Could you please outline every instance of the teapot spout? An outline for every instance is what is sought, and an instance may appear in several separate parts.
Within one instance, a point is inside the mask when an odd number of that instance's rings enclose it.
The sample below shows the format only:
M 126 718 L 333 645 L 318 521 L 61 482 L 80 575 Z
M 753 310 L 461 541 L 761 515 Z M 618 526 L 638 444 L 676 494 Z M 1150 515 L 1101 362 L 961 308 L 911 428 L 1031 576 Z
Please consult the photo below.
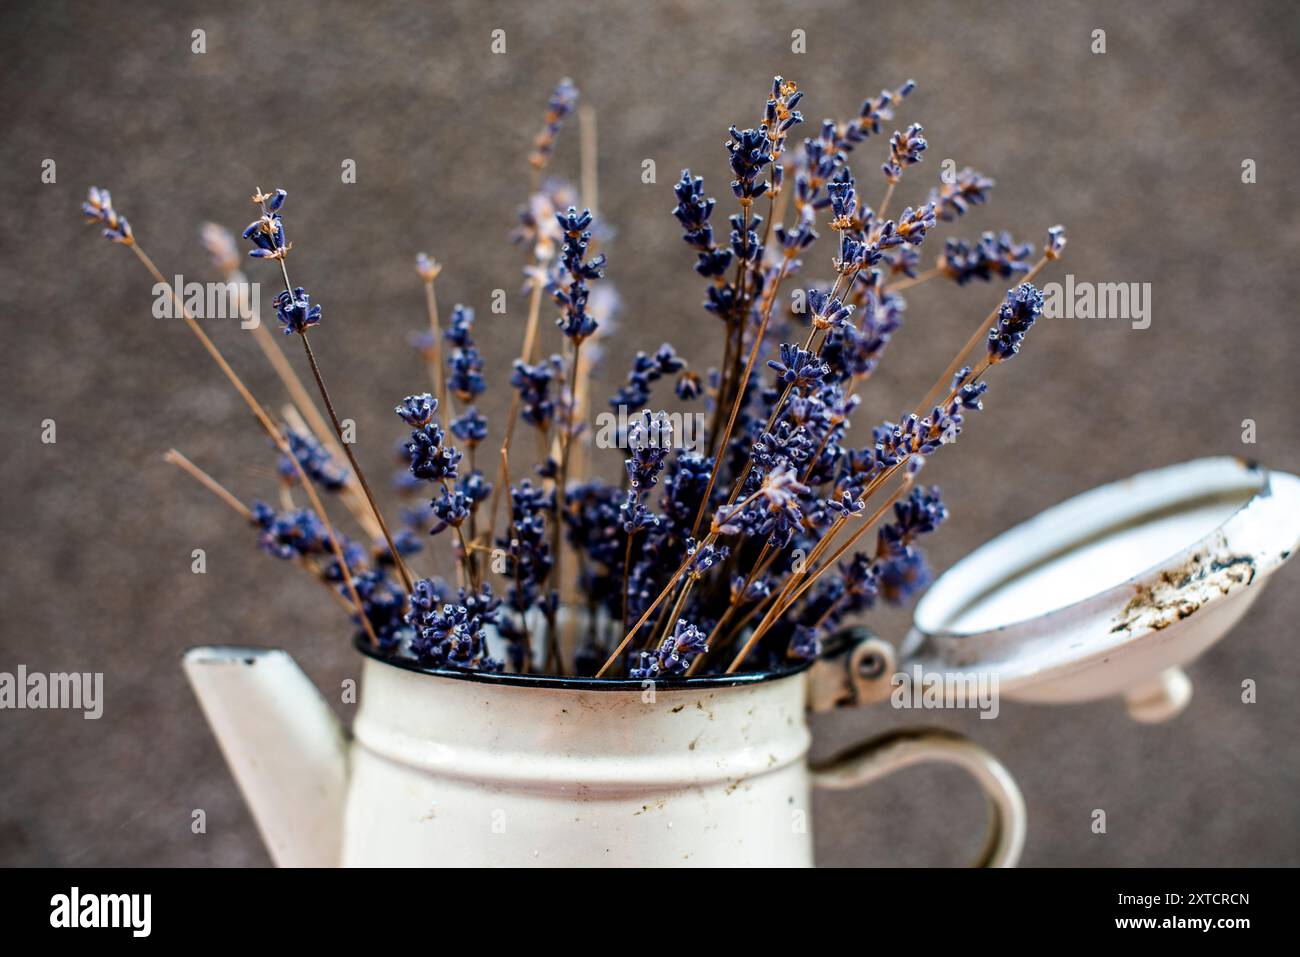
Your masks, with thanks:
M 347 769 L 347 743 L 344 731 L 321 694 L 285 651 L 231 647 L 202 647 L 187 651 L 182 665 L 275 864 L 286 867 L 323 867 L 339 865 Z

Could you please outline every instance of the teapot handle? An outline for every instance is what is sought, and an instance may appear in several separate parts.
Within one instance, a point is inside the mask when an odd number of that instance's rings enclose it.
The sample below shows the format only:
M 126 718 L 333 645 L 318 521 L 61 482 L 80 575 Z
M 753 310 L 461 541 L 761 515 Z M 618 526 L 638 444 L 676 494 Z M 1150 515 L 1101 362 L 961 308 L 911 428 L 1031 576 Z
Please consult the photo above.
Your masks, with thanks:
M 1027 818 L 1023 796 L 1011 775 L 997 759 L 962 735 L 942 729 L 913 729 L 893 732 L 877 737 L 812 768 L 813 782 L 816 786 L 834 790 L 843 790 L 863 786 L 908 766 L 931 761 L 953 764 L 963 768 L 975 778 L 988 799 L 991 813 L 987 840 L 976 867 L 1014 867 L 1020 857 L 1025 840 Z
M 976 779 L 989 801 L 991 816 L 987 841 L 976 866 L 1012 867 L 1018 862 L 1025 841 L 1027 822 L 1024 798 L 1010 773 L 995 757 L 960 734 L 942 729 L 914 729 L 886 733 L 812 768 L 814 785 L 828 789 L 844 790 L 866 785 L 895 771 L 916 764 L 935 761 L 961 766 Z M 809 670 L 809 706 L 813 712 L 864 706 L 888 699 L 897 663 L 894 646 L 861 628 L 847 628 L 832 636 L 828 653 Z

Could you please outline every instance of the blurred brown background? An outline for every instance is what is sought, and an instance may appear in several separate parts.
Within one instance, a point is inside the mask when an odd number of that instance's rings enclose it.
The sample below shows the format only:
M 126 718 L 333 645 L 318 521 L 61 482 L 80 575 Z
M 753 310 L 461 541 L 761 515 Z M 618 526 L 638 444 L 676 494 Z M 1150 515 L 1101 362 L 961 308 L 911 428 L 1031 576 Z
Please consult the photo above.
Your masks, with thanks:
M 359 452 L 373 477 L 387 474 L 395 399 L 425 385 L 423 367 L 404 341 L 425 315 L 411 256 L 423 248 L 445 263 L 440 298 L 476 305 L 500 416 L 505 368 L 519 344 L 521 250 L 505 241 L 527 187 L 525 156 L 553 82 L 570 74 L 599 113 L 601 208 L 619 232 L 606 248 L 625 311 L 601 377 L 610 393 L 635 349 L 671 339 L 704 365 L 721 340 L 670 212 L 672 180 L 688 164 L 730 213 L 725 127 L 756 122 L 772 73 L 798 80 L 808 121 L 854 115 L 864 97 L 913 76 L 921 85 L 899 119 L 922 121 L 932 147 L 899 196 L 921 200 L 946 156 L 997 178 L 992 200 L 943 236 L 1003 227 L 1038 244 L 1051 223 L 1070 228 L 1066 262 L 1047 278 L 1153 283 L 1153 323 L 1045 321 L 1021 358 L 994 378 L 987 409 L 926 474 L 944 487 L 954 515 L 931 552 L 940 571 L 990 536 L 1074 493 L 1146 468 L 1224 452 L 1300 472 L 1300 422 L 1291 393 L 1299 344 L 1295 118 L 1300 112 L 1300 20 L 1292 3 L 617 3 L 543 2 L 513 5 L 467 1 L 435 4 L 7 4 L 0 42 L 5 254 L 0 257 L 3 537 L 0 669 L 105 671 L 106 714 L 98 722 L 64 711 L 0 712 L 0 864 L 266 864 L 268 860 L 178 667 L 181 651 L 200 642 L 285 646 L 328 689 L 358 666 L 335 608 L 293 569 L 255 552 L 250 535 L 221 505 L 159 458 L 174 444 L 246 497 L 272 494 L 272 455 L 234 394 L 181 326 L 151 317 L 150 283 L 131 256 L 79 224 L 78 206 L 89 183 L 107 186 L 167 275 L 214 279 L 196 235 L 204 219 L 242 228 L 254 186 L 287 188 L 295 278 L 326 306 L 314 342 L 341 413 L 358 420 Z M 1296 568 L 1286 568 L 1232 636 L 1190 669 L 1197 688 L 1188 712 L 1166 727 L 1135 726 L 1117 701 L 1061 709 L 1004 704 L 999 721 L 940 715 L 1003 757 L 1030 804 L 1029 865 L 1300 864 Z M 960 862 L 973 853 L 983 812 L 977 792 L 955 771 L 915 769 L 858 794 L 818 797 L 817 846 L 823 864 Z M 929 284 L 910 294 L 908 316 L 867 396 L 859 425 L 898 414 L 996 300 L 1000 289 Z M 818 754 L 918 717 L 884 708 L 817 720 Z M 283 395 L 247 333 L 220 324 L 210 329 L 260 397 L 278 405 Z M 880 140 L 855 155 L 864 202 L 875 201 Z M 554 168 L 577 176 L 576 124 L 564 134 Z M 495 287 L 510 291 L 511 313 L 492 317 L 487 299 Z M 902 636 L 906 613 L 872 620 L 885 637 Z M 1242 679 L 1259 682 L 1259 704 L 1239 702 Z M 39 442 L 42 419 L 58 420 L 58 444 Z M 207 549 L 208 574 L 190 573 L 193 547 Z M 1090 833 L 1092 809 L 1107 810 L 1109 834 Z M 505 29 L 508 53 L 489 54 L 489 32 Z M 826 276 L 824 238 L 805 274 Z M 207 810 L 208 833 L 190 833 L 192 809 Z M 1241 183 L 1242 159 L 1258 162 L 1258 184 Z M 1244 418 L 1258 422 L 1258 444 L 1241 444 Z M 656 160 L 658 184 L 641 183 L 642 159 Z M 57 184 L 40 183 L 43 159 L 57 161 Z M 807 53 L 791 54 L 791 30 L 806 30 Z M 340 163 L 356 160 L 357 184 L 340 183 Z M 1092 30 L 1106 30 L 1107 53 L 1090 52 Z M 207 53 L 191 53 L 193 29 L 206 30 Z

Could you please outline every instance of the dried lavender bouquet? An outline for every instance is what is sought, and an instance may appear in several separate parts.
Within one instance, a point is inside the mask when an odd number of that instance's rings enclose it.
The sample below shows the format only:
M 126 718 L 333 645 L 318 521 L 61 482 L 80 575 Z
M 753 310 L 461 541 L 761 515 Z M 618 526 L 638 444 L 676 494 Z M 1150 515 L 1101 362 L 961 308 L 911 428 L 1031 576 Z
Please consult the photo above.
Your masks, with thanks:
M 962 431 L 966 414 L 982 408 L 987 370 L 1014 357 L 1043 307 L 1033 279 L 1066 245 L 1062 227 L 1050 228 L 1041 257 L 1005 233 L 947 240 L 932 267 L 922 270 L 924 240 L 986 198 L 994 183 L 969 167 L 946 178 L 921 202 L 887 219 L 896 189 L 928 149 L 920 124 L 888 136 L 881 197 L 874 209 L 861 201 L 849 159 L 866 140 L 878 138 L 915 83 L 869 98 L 848 122 L 827 121 L 796 150 L 788 143 L 804 93 L 776 76 L 757 126 L 730 129 L 727 145 L 736 208 L 723 241 L 714 232 L 715 200 L 688 170 L 675 185 L 675 215 L 722 333 L 722 358 L 701 377 L 668 343 L 637 355 L 624 384 L 609 401 L 619 422 L 595 446 L 616 445 L 624 458 L 621 481 L 612 483 L 592 475 L 591 378 L 613 301 L 598 223 L 568 184 L 543 177 L 562 126 L 576 109 L 577 91 L 567 79 L 555 89 L 531 153 L 532 189 L 515 235 L 532 253 L 525 271 L 529 310 L 509 379 L 513 399 L 498 444 L 474 403 L 486 388 L 484 361 L 474 341 L 474 310 L 457 304 L 442 327 L 435 289 L 441 266 L 422 253 L 415 260 L 426 294 L 429 329 L 412 340 L 428 362 L 432 391 L 405 396 L 394 410 L 408 429 L 399 488 L 412 501 L 395 532 L 384 519 L 335 410 L 310 341 L 323 309 L 289 279 L 283 190 L 253 195 L 259 216 L 242 235 L 284 286 L 273 302 L 283 333 L 298 339 L 325 416 L 269 330 L 258 324 L 253 334 L 293 400 L 278 420 L 254 397 L 176 294 L 176 309 L 254 414 L 281 456 L 279 506 L 242 502 L 175 449 L 165 456 L 213 491 L 254 528 L 263 551 L 299 565 L 321 582 L 378 652 L 433 668 L 642 679 L 787 669 L 817 657 L 832 630 L 880 602 L 904 603 L 929 581 L 919 541 L 948 517 L 938 489 L 917 483 L 923 463 Z M 936 278 L 967 286 L 1016 279 L 914 409 L 879 425 L 861 448 L 849 441 L 850 420 L 884 350 L 903 322 L 903 291 Z M 159 283 L 167 284 L 104 189 L 92 188 L 83 212 L 113 241 L 129 247 Z M 656 383 L 672 378 L 677 399 L 699 409 L 708 426 L 691 443 L 678 442 L 680 415 L 651 411 Z M 819 228 L 833 233 L 832 282 L 784 292 L 817 242 Z M 203 238 L 228 282 L 242 283 L 241 258 L 231 235 L 209 224 Z M 446 546 L 456 582 L 413 574 L 431 535 Z M 582 200 L 594 205 L 594 140 L 584 135 Z M 326 514 L 325 498 L 343 507 L 357 531 L 345 535 Z M 557 312 L 555 354 L 543 348 L 545 308 Z M 534 432 L 540 452 L 529 462 L 516 439 L 522 428 Z

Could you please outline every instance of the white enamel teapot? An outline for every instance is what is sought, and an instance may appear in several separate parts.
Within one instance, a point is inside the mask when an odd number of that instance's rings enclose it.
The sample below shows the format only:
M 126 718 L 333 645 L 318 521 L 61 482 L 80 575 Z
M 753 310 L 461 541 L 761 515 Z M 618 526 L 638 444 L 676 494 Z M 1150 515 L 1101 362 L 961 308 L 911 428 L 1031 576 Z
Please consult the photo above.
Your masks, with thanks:
M 867 742 L 822 765 L 809 767 L 807 711 L 884 702 L 917 681 L 942 687 L 990 685 L 1009 700 L 1058 704 L 1121 695 L 1137 720 L 1162 721 L 1182 710 L 1192 689 L 1181 668 L 1234 626 L 1300 540 L 1300 478 L 1217 457 L 1155 471 L 1088 492 L 1049 510 L 980 548 L 940 577 L 918 604 L 912 631 L 898 648 L 863 632 L 844 632 L 829 655 L 810 668 L 770 674 L 715 676 L 646 683 L 451 672 L 383 658 L 364 648 L 361 703 L 352 729 L 346 733 L 321 696 L 285 652 L 245 648 L 197 648 L 185 655 L 184 668 L 276 864 L 287 866 L 799 866 L 812 864 L 811 788 L 853 788 L 908 765 L 932 760 L 957 764 L 972 774 L 989 799 L 992 821 L 981 864 L 1010 866 L 1019 858 L 1026 834 L 1025 804 L 1011 775 L 995 758 L 958 734 L 936 730 L 899 731 Z

